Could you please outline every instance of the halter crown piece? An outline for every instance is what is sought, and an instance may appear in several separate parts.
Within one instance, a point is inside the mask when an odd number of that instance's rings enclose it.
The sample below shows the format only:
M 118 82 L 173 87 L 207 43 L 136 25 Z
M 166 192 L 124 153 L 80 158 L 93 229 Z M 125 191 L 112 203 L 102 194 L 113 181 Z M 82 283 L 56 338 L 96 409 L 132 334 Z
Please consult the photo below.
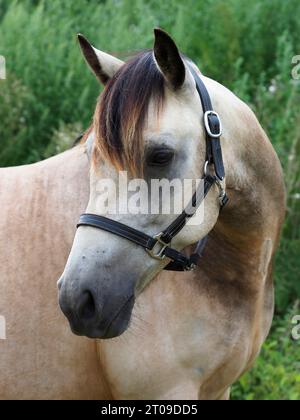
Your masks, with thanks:
M 206 134 L 206 155 L 204 171 L 204 192 L 198 199 L 199 191 L 195 192 L 188 207 L 164 230 L 155 236 L 151 236 L 126 225 L 103 216 L 92 214 L 82 214 L 76 227 L 89 226 L 106 231 L 124 238 L 144 248 L 151 257 L 158 260 L 168 258 L 172 261 L 163 269 L 175 271 L 189 271 L 195 269 L 198 264 L 201 255 L 207 241 L 207 236 L 197 242 L 194 252 L 189 257 L 171 247 L 171 241 L 184 227 L 189 219 L 193 216 L 194 212 L 186 211 L 191 204 L 195 210 L 199 207 L 214 184 L 218 185 L 220 206 L 221 210 L 229 200 L 221 183 L 225 176 L 220 139 L 222 132 L 222 124 L 219 116 L 213 109 L 210 97 L 204 83 L 192 67 L 188 64 L 190 70 L 195 80 L 198 93 L 200 97 L 204 115 L 204 126 Z M 214 167 L 214 174 L 210 173 L 209 168 Z

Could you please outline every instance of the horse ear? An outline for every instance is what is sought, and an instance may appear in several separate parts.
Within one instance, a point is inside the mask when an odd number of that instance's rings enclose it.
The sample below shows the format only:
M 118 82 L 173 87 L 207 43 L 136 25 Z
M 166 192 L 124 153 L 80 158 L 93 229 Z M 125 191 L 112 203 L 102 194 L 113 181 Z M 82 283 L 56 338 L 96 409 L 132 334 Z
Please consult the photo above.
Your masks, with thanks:
M 86 38 L 82 35 L 78 33 L 78 40 L 82 51 L 86 61 L 89 66 L 95 74 L 98 79 L 101 83 L 106 84 L 109 79 L 111 79 L 124 63 L 124 62 L 110 55 L 98 50 L 92 46 Z
M 186 69 L 183 61 L 181 57 L 178 49 L 175 43 L 171 37 L 164 31 L 158 28 L 154 29 L 155 40 L 154 47 L 154 56 L 157 64 L 160 70 L 164 76 L 166 80 L 174 89 L 178 89 L 183 86 L 186 76 Z

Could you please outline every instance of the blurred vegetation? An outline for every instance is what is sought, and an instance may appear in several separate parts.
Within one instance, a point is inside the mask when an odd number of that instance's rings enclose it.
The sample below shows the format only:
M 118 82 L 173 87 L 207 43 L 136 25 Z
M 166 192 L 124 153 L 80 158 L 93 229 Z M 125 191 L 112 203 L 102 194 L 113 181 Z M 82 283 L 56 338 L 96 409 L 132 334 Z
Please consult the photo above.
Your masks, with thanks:
M 300 399 L 298 354 L 299 346 L 289 338 L 291 311 L 295 311 L 295 303 L 300 296 L 300 162 L 300 81 L 292 80 L 292 57 L 300 53 L 300 0 L 184 0 L 146 0 L 82 0 L 63 2 L 56 0 L 0 0 L 0 54 L 6 57 L 8 79 L 0 81 L 0 167 L 34 162 L 66 149 L 81 130 L 89 125 L 100 88 L 87 69 L 76 42 L 75 34 L 80 32 L 86 35 L 97 47 L 124 59 L 139 49 L 152 47 L 153 39 L 152 27 L 159 26 L 169 31 L 177 41 L 180 49 L 194 60 L 203 72 L 227 86 L 251 105 L 271 139 L 283 165 L 288 193 L 288 212 L 275 270 L 276 290 L 276 319 L 272 333 L 254 369 L 234 387 L 233 396 L 240 399 Z
M 293 325 L 292 320 L 295 313 L 300 313 L 300 302 L 296 302 L 294 306 L 290 308 L 284 317 L 276 316 L 273 325 L 271 333 L 262 350 L 261 355 L 256 361 L 253 369 L 244 375 L 239 382 L 232 387 L 231 398 L 235 400 L 300 400 L 300 341 L 292 341 L 291 332 Z

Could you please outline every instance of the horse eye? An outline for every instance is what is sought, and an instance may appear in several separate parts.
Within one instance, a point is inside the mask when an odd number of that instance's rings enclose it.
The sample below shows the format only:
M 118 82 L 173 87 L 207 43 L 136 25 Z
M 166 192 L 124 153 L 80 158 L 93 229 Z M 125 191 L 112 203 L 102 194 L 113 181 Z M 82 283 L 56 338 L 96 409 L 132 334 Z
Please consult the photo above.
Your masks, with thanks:
M 165 166 L 167 165 L 173 160 L 174 156 L 174 151 L 170 149 L 158 149 L 160 150 L 155 150 L 151 151 L 147 157 L 147 164 L 150 166 Z

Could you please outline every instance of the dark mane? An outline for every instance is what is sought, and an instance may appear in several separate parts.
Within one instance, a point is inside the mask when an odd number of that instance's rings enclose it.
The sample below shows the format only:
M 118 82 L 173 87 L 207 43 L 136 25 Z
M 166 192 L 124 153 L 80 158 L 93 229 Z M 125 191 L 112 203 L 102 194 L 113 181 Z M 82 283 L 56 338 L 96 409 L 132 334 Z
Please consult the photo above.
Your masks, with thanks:
M 143 154 L 144 148 L 143 133 L 150 101 L 153 100 L 155 108 L 159 111 L 162 106 L 164 98 L 164 80 L 154 60 L 152 50 L 147 50 L 140 53 L 127 62 L 106 85 L 104 90 L 100 96 L 97 105 L 94 117 L 95 141 L 94 156 L 94 162 L 96 162 L 101 158 L 109 161 L 119 170 L 127 170 L 132 174 L 137 175 L 142 173 L 143 167 Z

